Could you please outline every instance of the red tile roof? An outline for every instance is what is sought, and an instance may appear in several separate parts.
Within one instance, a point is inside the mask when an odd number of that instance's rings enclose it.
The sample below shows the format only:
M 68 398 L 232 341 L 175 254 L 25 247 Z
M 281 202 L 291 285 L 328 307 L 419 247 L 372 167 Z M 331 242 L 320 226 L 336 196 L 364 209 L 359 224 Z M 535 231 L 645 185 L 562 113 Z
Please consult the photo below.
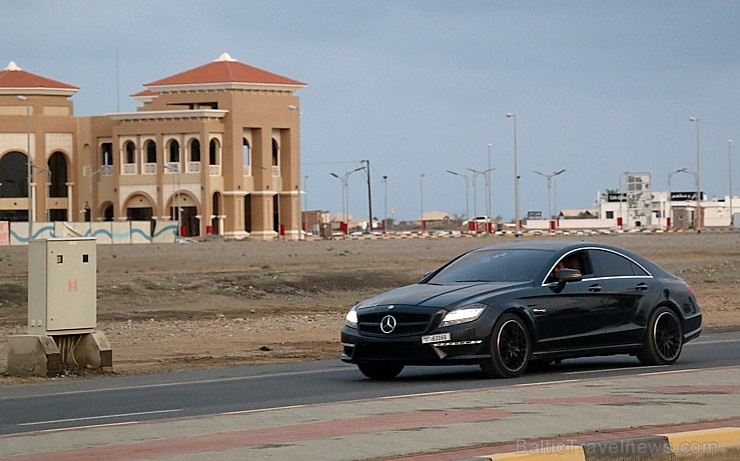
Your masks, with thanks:
M 6 68 L 0 71 L 0 88 L 17 88 L 21 89 L 40 88 L 51 89 L 78 90 L 79 88 L 71 85 L 50 79 L 25 71 L 18 67 L 15 63 L 11 61 Z
M 146 89 L 139 92 L 132 94 L 131 97 L 152 97 L 157 96 L 157 93 L 152 90 L 148 89 Z
M 147 87 L 156 86 L 185 85 L 230 83 L 300 86 L 305 86 L 307 84 L 238 62 L 225 53 L 216 60 L 207 64 L 143 85 Z

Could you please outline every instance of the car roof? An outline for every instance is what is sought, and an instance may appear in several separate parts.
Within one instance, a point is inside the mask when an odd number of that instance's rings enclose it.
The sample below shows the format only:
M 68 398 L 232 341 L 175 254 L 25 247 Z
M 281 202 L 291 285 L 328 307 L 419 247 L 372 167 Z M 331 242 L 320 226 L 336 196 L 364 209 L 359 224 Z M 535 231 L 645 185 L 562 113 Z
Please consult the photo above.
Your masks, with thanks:
M 585 248 L 595 248 L 615 251 L 631 258 L 655 272 L 666 272 L 664 269 L 646 258 L 622 247 L 589 241 L 574 240 L 568 239 L 536 239 L 518 240 L 515 241 L 481 247 L 473 251 L 479 251 L 515 249 L 522 249 L 551 251 L 555 253 L 567 253 L 573 250 Z
M 570 240 L 558 239 L 529 239 L 527 240 L 518 240 L 510 242 L 491 245 L 479 248 L 476 250 L 505 249 L 530 249 L 552 251 L 560 251 L 574 248 L 590 247 L 607 248 L 619 251 L 623 251 L 622 249 L 594 242 Z

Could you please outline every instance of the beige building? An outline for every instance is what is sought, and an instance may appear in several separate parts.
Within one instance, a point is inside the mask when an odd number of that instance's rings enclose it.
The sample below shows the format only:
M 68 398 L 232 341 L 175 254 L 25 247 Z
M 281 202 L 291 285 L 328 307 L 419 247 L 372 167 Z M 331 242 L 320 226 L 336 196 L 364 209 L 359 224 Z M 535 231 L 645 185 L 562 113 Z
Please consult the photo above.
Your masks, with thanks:
M 135 112 L 106 114 L 92 117 L 74 117 L 72 99 L 78 88 L 24 71 L 11 62 L 0 74 L 0 221 L 26 221 L 30 211 L 33 221 L 131 221 L 151 220 L 153 233 L 158 220 L 179 221 L 182 236 L 202 236 L 211 233 L 233 238 L 275 239 L 281 232 L 287 240 L 301 238 L 300 187 L 299 99 L 294 93 L 307 84 L 249 66 L 222 54 L 216 61 L 143 85 L 145 90 L 131 96 L 142 104 Z M 27 160 L 29 152 L 32 165 L 29 173 Z

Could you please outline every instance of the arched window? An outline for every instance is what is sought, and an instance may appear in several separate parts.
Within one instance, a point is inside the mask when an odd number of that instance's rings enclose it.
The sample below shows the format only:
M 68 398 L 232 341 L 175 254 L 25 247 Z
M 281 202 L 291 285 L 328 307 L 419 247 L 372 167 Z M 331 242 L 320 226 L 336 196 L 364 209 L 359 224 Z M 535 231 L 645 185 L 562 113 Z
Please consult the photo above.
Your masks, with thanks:
M 192 139 L 190 142 L 190 161 L 195 162 L 200 162 L 201 153 L 200 150 L 200 143 L 198 139 Z
M 168 161 L 172 163 L 178 163 L 180 158 L 179 153 L 180 153 L 179 142 L 173 139 L 174 140 L 170 140 L 169 145 L 168 151 L 169 155 Z
M 273 138 L 272 141 L 272 166 L 279 166 L 279 146 L 277 140 Z
M 209 144 L 209 164 L 212 165 L 217 165 L 218 163 L 218 149 L 219 145 L 217 140 L 212 138 Z
M 146 143 L 145 147 L 146 153 L 146 163 L 156 163 L 156 143 L 151 140 L 147 140 Z
M 102 143 L 100 147 L 100 153 L 101 157 L 100 158 L 101 166 L 113 166 L 112 147 L 112 143 Z
M 0 198 L 28 197 L 27 164 L 27 156 L 20 152 L 14 151 L 7 154 L 0 158 Z
M 124 148 L 125 156 L 125 163 L 130 164 L 134 164 L 135 162 L 135 146 L 133 142 L 128 140 L 125 144 Z
M 251 162 L 250 158 L 251 156 L 251 150 L 247 139 L 243 138 L 242 154 L 243 162 L 243 166 L 249 166 Z
M 49 197 L 62 198 L 67 196 L 67 189 L 66 184 L 68 180 L 67 158 L 60 152 L 54 152 L 50 157 L 48 163 L 48 171 L 45 173 L 49 176 L 46 183 L 49 183 Z

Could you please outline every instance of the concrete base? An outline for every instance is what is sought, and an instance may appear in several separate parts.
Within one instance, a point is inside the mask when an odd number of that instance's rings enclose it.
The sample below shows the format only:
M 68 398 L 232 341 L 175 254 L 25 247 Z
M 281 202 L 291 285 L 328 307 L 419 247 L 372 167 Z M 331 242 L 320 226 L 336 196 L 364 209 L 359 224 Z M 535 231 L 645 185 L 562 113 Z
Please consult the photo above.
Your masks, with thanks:
M 74 358 L 76 363 L 79 367 L 90 368 L 112 367 L 112 349 L 110 344 L 103 332 L 96 331 L 88 334 L 83 335 L 74 350 Z
M 112 366 L 112 350 L 109 342 L 102 331 L 82 334 L 49 336 L 45 335 L 14 335 L 8 337 L 7 374 L 12 375 L 52 376 L 57 375 L 64 370 L 70 370 L 82 368 L 93 369 Z
M 7 374 L 14 375 L 51 376 L 58 374 L 61 370 L 61 355 L 59 349 L 51 336 L 32 335 L 13 335 L 8 337 Z

